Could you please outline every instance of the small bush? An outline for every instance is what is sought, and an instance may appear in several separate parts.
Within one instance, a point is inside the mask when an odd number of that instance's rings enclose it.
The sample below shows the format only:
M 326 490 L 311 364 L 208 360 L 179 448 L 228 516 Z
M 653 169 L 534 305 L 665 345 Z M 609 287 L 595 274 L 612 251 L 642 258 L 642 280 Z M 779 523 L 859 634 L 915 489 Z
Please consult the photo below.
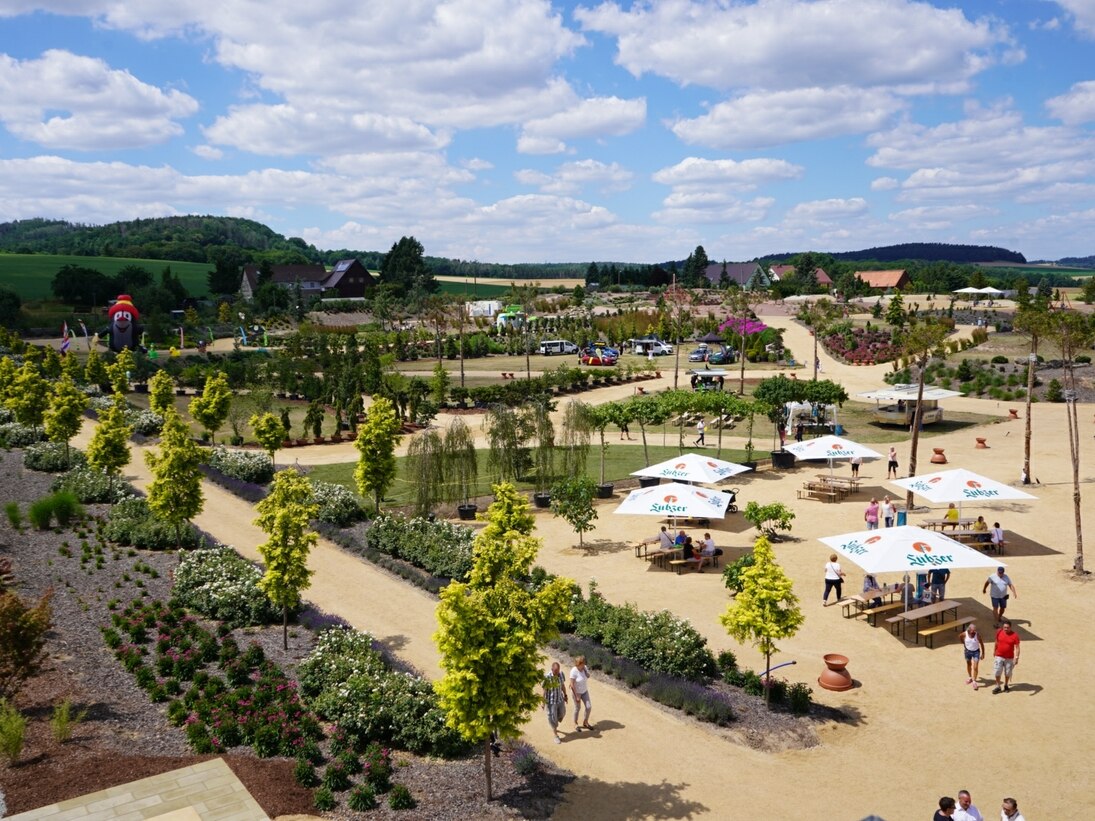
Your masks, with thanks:
M 84 514 L 84 509 L 74 493 L 66 490 L 56 492 L 50 497 L 52 501 L 53 515 L 56 519 L 59 526 L 67 528 L 72 521 L 82 518 Z
M 330 811 L 334 809 L 336 805 L 336 800 L 331 790 L 325 786 L 321 786 L 314 791 L 313 796 L 313 802 L 316 809 L 320 811 Z
M 18 503 L 13 501 L 5 504 L 5 514 L 11 527 L 17 531 L 21 530 L 23 521 L 21 508 Z
M 377 803 L 374 791 L 368 784 L 358 784 L 350 793 L 348 797 L 347 803 L 350 809 L 359 812 L 365 812 L 373 809 L 377 807 Z
M 365 543 L 367 547 L 406 561 L 435 575 L 455 579 L 464 579 L 471 568 L 471 547 L 474 533 L 470 528 L 441 521 L 432 521 L 419 517 L 409 519 L 399 516 L 379 516 L 371 524 L 365 535 Z
M 323 776 L 323 785 L 332 791 L 339 792 L 346 790 L 350 787 L 350 779 L 345 767 L 338 759 L 328 764 Z
M 0 698 L 0 752 L 8 759 L 9 763 L 15 763 L 21 754 L 25 736 L 26 726 L 26 720 L 18 710 L 11 706 L 4 700 Z
M 342 485 L 315 480 L 311 480 L 315 502 L 320 506 L 315 518 L 321 521 L 337 526 L 342 527 L 365 519 L 365 511 L 355 495 Z
M 42 442 L 28 446 L 24 452 L 24 465 L 27 469 L 52 473 L 61 473 L 69 470 L 74 467 L 86 465 L 86 456 L 79 450 L 72 447 L 66 448 L 65 443 L 57 442 Z
M 274 474 L 274 466 L 269 456 L 263 452 L 230 451 L 222 447 L 215 447 L 206 452 L 205 463 L 226 475 L 246 482 L 263 485 L 270 482 Z
M 755 558 L 751 552 L 744 555 L 733 563 L 727 565 L 724 569 L 722 575 L 725 586 L 735 594 L 740 592 L 742 588 L 742 572 L 755 564 Z
M 50 628 L 51 616 L 50 606 L 51 592 L 47 592 L 34 606 L 27 606 L 15 593 L 0 594 L 0 699 L 14 696 L 26 680 L 37 673 L 44 658 L 46 635 Z
M 53 491 L 65 490 L 73 492 L 82 504 L 103 503 L 117 503 L 134 495 L 134 489 L 126 482 L 116 479 L 112 482 L 106 474 L 88 467 L 81 466 L 72 469 L 58 477 L 51 487 Z
M 724 681 L 728 681 L 730 676 L 737 670 L 737 662 L 735 654 L 729 650 L 725 650 L 720 652 L 716 658 L 716 664 L 719 674 Z
M 1008 364 L 1008 358 L 1003 355 L 996 355 L 991 358 L 991 364 Z
M 39 530 L 49 530 L 53 519 L 54 509 L 52 497 L 47 496 L 39 499 L 31 504 L 28 510 L 28 517 L 32 525 Z
M 23 448 L 42 441 L 46 438 L 42 429 L 37 429 L 14 422 L 4 423 L 0 425 L 0 441 L 6 442 L 8 447 L 15 448 Z
M 103 537 L 119 545 L 137 547 L 149 550 L 173 550 L 177 547 L 176 533 L 173 525 L 153 515 L 145 499 L 136 497 L 126 499 L 113 505 L 104 528 Z M 181 530 L 181 540 L 183 548 L 192 548 L 197 546 L 199 542 L 197 533 L 193 527 L 185 524 Z
M 88 713 L 86 709 L 74 712 L 72 701 L 68 697 L 54 707 L 50 719 L 51 732 L 55 741 L 62 744 L 71 739 L 76 727 L 86 718 Z
M 802 682 L 796 682 L 789 687 L 787 693 L 788 703 L 792 713 L 799 715 L 803 715 L 809 712 L 812 701 L 812 689 L 806 684 Z
M 521 776 L 528 777 L 536 773 L 541 767 L 541 763 L 539 758 L 534 749 L 528 744 L 522 742 L 516 744 L 511 748 L 510 755 L 513 766 L 516 772 Z
M 1074 357 L 1074 364 L 1090 364 L 1092 360 L 1091 356 L 1085 354 L 1081 354 Z
M 175 572 L 174 599 L 188 609 L 232 627 L 241 627 L 268 624 L 281 619 L 281 615 L 257 585 L 263 574 L 256 566 L 239 556 L 231 546 L 219 546 L 205 549 L 185 552 Z
M 403 810 L 415 808 L 416 803 L 408 788 L 401 784 L 395 784 L 388 799 L 389 807 L 393 810 Z
M 294 768 L 294 775 L 295 779 L 300 786 L 308 788 L 319 786 L 320 780 L 313 763 L 305 758 L 298 758 Z

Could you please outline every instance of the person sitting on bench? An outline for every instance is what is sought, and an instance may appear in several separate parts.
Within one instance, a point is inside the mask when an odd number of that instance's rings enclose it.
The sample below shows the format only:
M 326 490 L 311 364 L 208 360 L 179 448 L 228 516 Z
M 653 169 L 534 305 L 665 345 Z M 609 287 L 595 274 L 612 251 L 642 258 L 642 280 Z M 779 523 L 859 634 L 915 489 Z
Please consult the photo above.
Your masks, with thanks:
M 703 560 L 701 556 L 696 553 L 692 537 L 688 535 L 683 545 L 682 560 L 690 562 L 695 562 L 698 572 L 702 572 L 702 564 Z
M 714 542 L 709 532 L 705 532 L 700 555 L 714 563 L 714 557 L 723 555 L 724 551 L 720 548 L 716 547 Z
M 872 593 L 881 591 L 881 586 L 874 575 L 869 573 L 864 575 L 862 594 L 867 595 Z M 868 607 L 872 608 L 881 606 L 883 602 L 881 597 L 874 597 L 869 602 Z
M 972 526 L 972 530 L 978 534 L 975 538 L 977 542 L 989 542 L 990 538 L 988 525 L 983 516 L 984 515 L 979 515 Z

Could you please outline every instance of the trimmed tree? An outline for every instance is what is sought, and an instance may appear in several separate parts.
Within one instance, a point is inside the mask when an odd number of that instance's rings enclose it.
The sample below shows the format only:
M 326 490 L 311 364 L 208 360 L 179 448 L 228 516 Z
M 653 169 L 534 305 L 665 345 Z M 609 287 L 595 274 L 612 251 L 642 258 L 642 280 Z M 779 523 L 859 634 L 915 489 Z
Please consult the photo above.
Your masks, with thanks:
M 355 482 L 362 497 L 374 496 L 376 513 L 379 513 L 383 496 L 394 480 L 396 470 L 394 453 L 400 423 L 392 403 L 384 397 L 376 397 L 359 429 L 355 445 L 360 455 L 354 474 Z
M 282 421 L 271 412 L 250 416 L 249 422 L 256 439 L 260 445 L 270 456 L 273 465 L 276 452 L 288 436 L 288 431 L 284 426 Z
M 533 593 L 525 583 L 542 542 L 531 536 L 534 521 L 526 499 L 509 483 L 494 486 L 496 500 L 486 512 L 487 525 L 475 539 L 472 569 L 467 583 L 453 581 L 443 589 L 437 612 L 439 629 L 434 638 L 440 650 L 444 677 L 434 685 L 449 726 L 472 744 L 483 744 L 486 797 L 491 801 L 491 732 L 506 740 L 518 737 L 533 711 L 540 707 L 543 657 L 539 648 L 558 634 L 558 624 L 568 616 L 573 581 L 556 578 Z
M 87 449 L 88 464 L 94 469 L 101 471 L 109 477 L 111 491 L 115 477 L 129 462 L 131 457 L 128 439 L 132 431 L 126 420 L 124 401 L 121 395 L 117 395 L 110 407 L 100 413 L 99 423 Z
M 45 432 L 50 441 L 65 443 L 66 464 L 69 464 L 70 452 L 69 442 L 80 430 L 83 419 L 83 414 L 88 405 L 88 398 L 76 385 L 68 375 L 64 375 L 55 383 L 49 407 L 45 414 L 44 422 Z
M 579 534 L 579 546 L 584 547 L 583 533 L 593 529 L 593 523 L 598 517 L 593 501 L 596 490 L 596 486 L 593 480 L 585 475 L 569 477 L 558 482 L 552 488 L 551 510 L 554 514 L 563 518 Z
M 148 381 L 150 410 L 162 416 L 166 416 L 168 409 L 174 408 L 174 402 L 175 384 L 173 379 L 166 371 L 161 369 L 156 372 Z
M 52 589 L 49 589 L 34 606 L 29 606 L 12 592 L 0 594 L 0 699 L 10 698 L 17 694 L 24 682 L 38 672 L 46 656 L 45 651 L 46 640 L 51 624 L 51 607 Z
M 112 390 L 116 394 L 123 395 L 128 392 L 130 376 L 136 368 L 136 360 L 132 351 L 127 347 L 116 355 L 115 360 L 106 368 Z
M 44 416 L 50 402 L 50 385 L 42 376 L 38 367 L 34 363 L 27 361 L 16 374 L 8 390 L 7 406 L 11 409 L 19 423 L 37 429 L 42 425 Z
M 90 385 L 96 385 L 103 387 L 109 383 L 109 378 L 106 367 L 100 355 L 97 350 L 91 349 L 88 353 L 85 365 L 84 372 L 86 383 Z
M 740 572 L 740 591 L 720 619 L 730 636 L 742 643 L 749 641 L 764 654 L 766 666 L 765 679 L 765 701 L 769 703 L 771 656 L 778 652 L 777 641 L 793 636 L 804 621 L 797 597 L 792 590 L 792 582 L 777 562 L 769 540 L 762 536 L 755 543 L 753 550 L 754 564 Z
M 258 516 L 254 521 L 270 538 L 257 548 L 265 564 L 265 572 L 258 584 L 274 606 L 281 608 L 283 617 L 283 649 L 287 649 L 288 612 L 300 605 L 301 592 L 309 586 L 312 573 L 306 566 L 310 550 L 318 541 L 317 534 L 310 529 L 310 521 L 317 514 L 318 506 L 314 500 L 312 486 L 308 479 L 290 467 L 275 474 L 270 493 L 257 506 Z
M 188 427 L 173 407 L 166 413 L 160 439 L 159 454 L 150 451 L 145 453 L 145 460 L 152 473 L 153 478 L 148 488 L 148 505 L 153 514 L 172 525 L 176 531 L 177 549 L 182 549 L 181 534 L 183 525 L 202 511 L 204 501 L 202 489 L 201 452 L 191 437 Z
M 188 409 L 190 414 L 210 436 L 211 441 L 215 441 L 215 435 L 226 419 L 232 401 L 232 393 L 228 384 L 227 375 L 223 372 L 219 372 L 207 378 L 201 395 L 195 397 L 189 404 Z

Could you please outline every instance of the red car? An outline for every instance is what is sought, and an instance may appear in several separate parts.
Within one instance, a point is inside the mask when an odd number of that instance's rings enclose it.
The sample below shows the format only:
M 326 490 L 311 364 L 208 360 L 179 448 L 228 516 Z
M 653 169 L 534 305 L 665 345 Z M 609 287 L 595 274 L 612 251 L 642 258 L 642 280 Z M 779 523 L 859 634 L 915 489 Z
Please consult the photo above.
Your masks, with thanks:
M 586 365 L 595 366 L 601 365 L 608 366 L 612 366 L 617 365 L 618 355 L 612 352 L 602 348 L 583 349 L 580 358 L 581 363 Z

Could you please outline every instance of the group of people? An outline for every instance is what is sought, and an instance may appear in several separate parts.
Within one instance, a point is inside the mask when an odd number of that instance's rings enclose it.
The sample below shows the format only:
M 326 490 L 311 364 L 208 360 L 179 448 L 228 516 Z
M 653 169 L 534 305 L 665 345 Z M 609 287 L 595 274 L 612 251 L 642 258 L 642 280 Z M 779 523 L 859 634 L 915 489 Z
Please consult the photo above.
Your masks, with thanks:
M 984 817 L 972 802 L 971 796 L 968 790 L 960 790 L 957 799 L 949 796 L 944 796 L 940 798 L 938 803 L 939 809 L 934 813 L 932 821 L 984 821 Z M 1019 811 L 1017 800 L 1011 797 L 1002 798 L 1000 821 L 1026 821 Z
M 559 727 L 566 717 L 571 694 L 574 700 L 574 711 L 573 716 L 575 732 L 579 733 L 584 729 L 591 730 L 595 728 L 588 722 L 591 712 L 591 701 L 589 693 L 589 683 L 590 673 L 584 656 L 577 656 L 568 677 L 564 678 L 559 662 L 553 662 L 543 681 L 544 704 L 549 724 L 552 728 L 555 744 L 561 743 L 562 738 Z M 578 723 L 584 706 L 584 717 L 581 724 Z
M 1018 633 L 1013 630 L 1011 621 L 1006 619 L 1001 624 L 995 636 L 993 671 L 995 683 L 992 693 L 1010 692 L 1010 685 L 1014 670 L 1019 661 L 1021 640 Z M 984 642 L 976 627 L 975 623 L 971 622 L 963 633 L 960 640 L 963 644 L 967 675 L 966 683 L 972 686 L 975 691 L 979 689 L 979 663 L 985 658 L 985 647 Z
M 868 530 L 877 530 L 881 521 L 886 528 L 893 527 L 897 513 L 897 505 L 887 494 L 880 503 L 876 498 L 872 497 L 864 513 L 864 519 Z
M 681 550 L 683 560 L 696 563 L 698 572 L 702 572 L 702 568 L 705 563 L 713 562 L 715 557 L 723 555 L 724 551 L 716 546 L 710 532 L 705 532 L 701 543 L 697 546 L 692 536 L 688 535 L 682 528 L 675 537 L 670 533 L 667 527 L 663 525 L 657 535 L 643 542 L 647 544 L 657 543 L 661 551 Z

